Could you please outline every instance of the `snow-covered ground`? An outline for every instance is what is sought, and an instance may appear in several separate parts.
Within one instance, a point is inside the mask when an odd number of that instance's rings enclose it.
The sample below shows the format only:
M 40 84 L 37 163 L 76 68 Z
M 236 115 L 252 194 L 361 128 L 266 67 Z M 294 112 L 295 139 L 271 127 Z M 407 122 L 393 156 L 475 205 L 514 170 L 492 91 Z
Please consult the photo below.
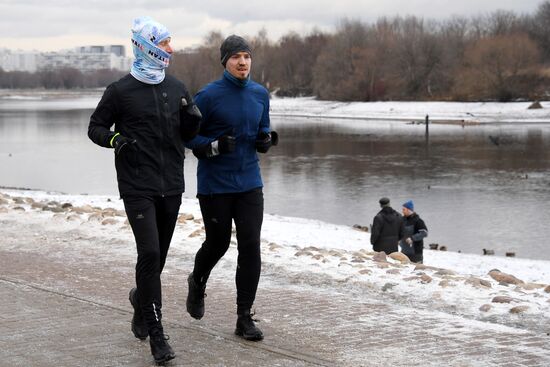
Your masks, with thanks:
M 369 293 L 377 297 L 409 306 L 449 313 L 471 319 L 481 320 L 538 331 L 550 332 L 550 262 L 524 259 L 495 257 L 426 250 L 424 265 L 411 264 L 394 254 L 391 258 L 372 252 L 368 233 L 351 227 L 297 218 L 265 215 L 262 233 L 262 258 L 264 272 L 287 278 L 293 285 L 302 283 L 364 294 Z M 98 237 L 103 233 L 109 238 L 113 237 L 132 242 L 132 235 L 125 218 L 122 202 L 116 197 L 77 195 L 66 195 L 36 191 L 24 191 L 1 189 L 0 194 L 0 218 L 36 223 L 62 237 L 64 233 L 76 230 Z M 181 208 L 181 215 L 172 244 L 174 251 L 193 254 L 204 240 L 204 231 L 197 200 L 184 198 Z M 0 242 L 3 251 L 20 250 L 29 244 L 8 245 Z M 497 268 L 501 273 L 491 273 L 500 277 L 505 273 L 517 277 L 497 280 L 487 273 Z M 231 245 L 228 257 L 235 255 L 236 247 Z M 130 252 L 134 248 L 120 248 L 115 251 Z
M 511 123 L 515 122 L 530 123 L 550 123 L 550 102 L 541 102 L 542 109 L 527 109 L 533 102 L 516 102 L 510 103 L 488 102 L 473 102 L 469 103 L 459 102 L 346 102 L 320 101 L 310 97 L 301 98 L 275 98 L 271 100 L 271 115 L 276 116 L 288 116 L 326 118 L 384 120 L 423 121 L 427 114 L 432 121 L 478 123 Z

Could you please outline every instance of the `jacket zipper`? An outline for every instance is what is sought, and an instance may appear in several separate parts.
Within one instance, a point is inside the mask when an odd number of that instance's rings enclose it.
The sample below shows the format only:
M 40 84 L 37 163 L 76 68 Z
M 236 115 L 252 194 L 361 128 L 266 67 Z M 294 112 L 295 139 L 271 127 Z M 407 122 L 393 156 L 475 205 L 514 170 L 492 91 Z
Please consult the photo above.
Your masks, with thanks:
M 160 178 L 161 190 L 160 194 L 163 198 L 165 193 L 164 172 L 164 157 L 163 150 L 164 138 L 163 129 L 162 116 L 160 111 L 158 98 L 156 90 L 156 85 L 153 85 L 153 92 L 157 113 L 159 123 L 160 141 L 160 148 L 159 146 L 160 152 Z

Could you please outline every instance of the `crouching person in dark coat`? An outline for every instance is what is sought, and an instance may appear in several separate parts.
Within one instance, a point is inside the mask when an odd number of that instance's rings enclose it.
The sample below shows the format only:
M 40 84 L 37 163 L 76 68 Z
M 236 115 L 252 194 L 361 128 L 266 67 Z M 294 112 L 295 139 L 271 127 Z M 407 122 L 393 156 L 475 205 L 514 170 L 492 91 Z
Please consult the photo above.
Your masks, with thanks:
M 411 261 L 417 263 L 423 263 L 423 238 L 428 237 L 428 231 L 424 222 L 414 210 L 414 205 L 412 199 L 403 204 L 402 212 L 404 217 L 404 239 L 399 243 L 403 253 L 408 256 Z
M 379 200 L 381 208 L 380 212 L 374 217 L 370 240 L 374 251 L 380 252 L 382 251 L 388 254 L 398 251 L 398 244 L 404 233 L 403 221 L 400 214 L 398 212 L 391 208 L 389 199 L 384 197 Z

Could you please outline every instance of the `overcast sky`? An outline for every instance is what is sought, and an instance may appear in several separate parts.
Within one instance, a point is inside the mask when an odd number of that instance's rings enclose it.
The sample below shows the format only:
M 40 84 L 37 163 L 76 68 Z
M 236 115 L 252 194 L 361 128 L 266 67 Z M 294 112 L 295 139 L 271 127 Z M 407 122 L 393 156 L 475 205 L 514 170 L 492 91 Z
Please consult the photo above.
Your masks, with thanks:
M 292 30 L 304 35 L 315 28 L 332 32 L 340 19 L 346 18 L 370 21 L 382 16 L 413 15 L 431 19 L 445 19 L 455 15 L 469 16 L 489 13 L 499 9 L 532 14 L 543 0 L 329 0 L 281 0 L 259 1 L 198 0 L 89 0 L 85 1 L 67 0 L 0 0 L 0 48 L 47 51 L 93 44 L 122 44 L 129 46 L 130 29 L 133 17 L 149 15 L 167 26 L 172 34 L 172 44 L 178 49 L 201 43 L 205 35 L 212 30 L 221 31 L 224 36 L 234 33 L 242 35 L 256 35 L 260 29 L 265 28 L 269 38 L 276 40 L 282 35 Z

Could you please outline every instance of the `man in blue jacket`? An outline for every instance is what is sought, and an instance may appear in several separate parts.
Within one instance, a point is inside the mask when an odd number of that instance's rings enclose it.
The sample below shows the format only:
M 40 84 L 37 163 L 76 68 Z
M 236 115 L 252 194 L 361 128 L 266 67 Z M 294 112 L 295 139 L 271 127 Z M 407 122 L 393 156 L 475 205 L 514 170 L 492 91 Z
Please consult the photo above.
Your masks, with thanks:
M 263 188 L 257 152 L 266 153 L 272 145 L 276 145 L 278 138 L 275 132 L 270 131 L 269 106 L 269 94 L 265 88 L 250 79 L 252 52 L 248 43 L 242 37 L 231 35 L 220 46 L 222 64 L 225 68 L 222 78 L 207 85 L 194 98 L 203 116 L 199 135 L 185 145 L 199 158 L 197 173 L 198 187 L 198 197 L 205 226 L 206 238 L 196 255 L 193 272 L 188 277 L 189 291 L 186 304 L 188 313 L 195 319 L 203 318 L 205 288 L 210 272 L 229 247 L 233 221 L 235 222 L 238 247 L 238 263 L 236 273 L 237 299 L 237 321 L 235 333 L 248 340 L 263 340 L 263 333 L 256 327 L 250 313 L 256 294 L 261 270 L 260 235 L 263 218 Z
M 409 200 L 403 204 L 402 212 L 404 219 L 404 234 L 403 238 L 400 242 L 400 246 L 404 254 L 408 256 L 412 263 L 423 263 L 423 239 L 428 236 L 428 230 L 425 223 L 415 211 L 413 201 Z

